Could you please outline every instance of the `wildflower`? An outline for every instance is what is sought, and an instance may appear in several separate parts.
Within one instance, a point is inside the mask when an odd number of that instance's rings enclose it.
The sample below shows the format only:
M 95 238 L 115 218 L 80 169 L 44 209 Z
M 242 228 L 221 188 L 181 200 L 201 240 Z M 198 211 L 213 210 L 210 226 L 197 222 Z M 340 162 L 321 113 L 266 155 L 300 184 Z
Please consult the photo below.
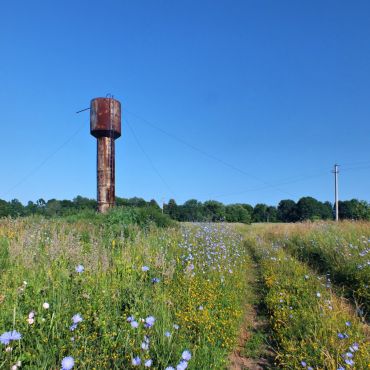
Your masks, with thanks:
M 13 331 L 5 332 L 0 336 L 0 342 L 5 345 L 8 345 L 11 341 L 16 340 L 20 340 L 21 338 L 22 337 L 20 333 L 14 330 Z
M 301 363 L 302 367 L 306 367 L 307 365 L 305 361 L 301 361 Z
M 351 322 L 348 321 L 344 324 L 349 327 L 351 326 Z
M 72 324 L 70 327 L 70 331 L 74 331 L 77 327 L 77 324 Z
M 351 359 L 346 359 L 345 362 L 347 365 L 352 366 L 353 366 L 355 362 Z
M 147 266 L 142 266 L 142 268 L 141 268 L 143 272 L 145 272 L 149 270 L 149 267 Z
M 76 266 L 75 270 L 77 273 L 81 273 L 84 272 L 84 266 L 80 264 L 77 266 Z
M 152 359 L 148 359 L 150 360 L 145 361 L 144 366 L 149 368 L 150 366 L 151 368 L 152 363 Z
M 188 366 L 188 362 L 183 360 L 181 361 L 179 361 L 181 362 L 177 365 L 176 370 L 185 370 Z
M 33 319 L 35 315 L 34 311 L 31 311 L 28 316 L 29 319 Z
M 44 309 L 49 309 L 50 305 L 48 304 L 50 303 L 44 302 L 42 306 L 43 306 Z
M 345 370 L 345 368 L 341 366 L 336 370 Z
M 344 355 L 349 358 L 353 358 L 353 354 L 350 352 L 348 352 Z
M 134 316 L 130 316 L 127 318 L 127 322 L 131 322 L 134 321 Z
M 166 367 L 165 370 L 175 370 L 174 367 L 170 366 L 168 367 Z
M 63 357 L 62 364 L 62 370 L 70 370 L 72 369 L 74 365 L 74 361 L 73 357 L 69 356 L 64 358 Z
M 181 356 L 183 360 L 188 361 L 191 359 L 191 354 L 188 350 L 184 350 L 186 351 L 183 351 L 182 356 Z
M 11 369 L 12 370 L 17 370 L 18 368 L 16 364 L 12 366 Z
M 345 337 L 342 333 L 338 333 L 338 338 L 340 339 L 344 339 Z
M 153 316 L 148 316 L 145 320 L 145 326 L 148 328 L 152 327 L 154 325 L 155 319 Z
M 149 349 L 149 344 L 145 342 L 142 342 L 141 347 L 144 351 L 150 350 Z
M 317 292 L 316 295 L 319 299 L 321 297 L 321 293 L 319 292 Z
M 34 318 L 28 318 L 27 320 L 28 324 L 32 325 L 34 322 L 35 321 Z
M 168 331 L 166 331 L 164 335 L 167 337 L 167 338 L 171 336 L 171 333 Z
M 76 324 L 77 324 L 83 321 L 83 320 L 82 316 L 78 313 L 79 314 L 75 314 L 72 318 L 73 323 Z
M 160 281 L 160 279 L 156 277 L 152 279 L 152 283 L 159 283 Z
M 354 351 L 358 351 L 359 350 L 359 346 L 358 343 L 354 342 L 356 343 L 353 343 L 352 347 Z
M 20 333 L 14 330 L 11 332 L 10 333 L 10 339 L 13 340 L 20 340 L 22 337 Z
M 135 366 L 139 366 L 141 364 L 141 360 L 139 356 L 138 356 L 132 359 L 132 365 Z
M 10 352 L 14 349 L 13 348 L 9 346 L 8 347 L 7 346 L 5 350 L 6 352 Z
M 139 325 L 137 321 L 133 320 L 132 322 L 131 320 L 131 325 L 133 328 L 137 328 Z
M 179 329 L 179 325 L 175 324 L 174 323 L 173 327 L 176 331 L 177 330 Z

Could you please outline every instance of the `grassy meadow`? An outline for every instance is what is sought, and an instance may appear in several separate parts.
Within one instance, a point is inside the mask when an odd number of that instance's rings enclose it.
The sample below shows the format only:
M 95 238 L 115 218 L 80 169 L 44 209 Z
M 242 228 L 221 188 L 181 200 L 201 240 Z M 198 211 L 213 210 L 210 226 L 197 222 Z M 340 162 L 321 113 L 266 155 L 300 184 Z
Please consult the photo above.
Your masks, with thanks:
M 46 219 L 41 217 L 5 218 L 0 221 L 0 369 L 168 369 L 238 369 L 230 366 L 230 353 L 235 352 L 260 357 L 258 346 L 268 346 L 273 359 L 266 369 L 367 369 L 370 364 L 369 328 L 367 322 L 369 302 L 369 272 L 370 224 L 365 222 L 282 224 L 233 225 L 227 224 L 173 224 L 161 218 L 155 225 L 152 221 L 138 222 L 138 215 L 114 212 L 107 216 Z M 240 349 L 240 328 L 250 329 L 251 310 L 263 310 L 267 318 L 268 328 L 245 337 L 245 350 Z M 252 292 L 258 284 L 258 302 L 251 302 Z
M 94 222 L 80 221 L 47 220 L 40 218 L 2 219 L 0 233 L 1 274 L 0 287 L 0 322 L 1 334 L 0 368 L 57 369 L 118 369 L 145 368 L 168 369 L 219 369 L 225 367 L 228 355 L 234 346 L 243 313 L 243 302 L 247 286 L 244 276 L 250 262 L 239 236 L 230 227 L 222 225 L 204 225 L 167 228 L 130 226 L 122 229 L 114 223 L 109 226 Z

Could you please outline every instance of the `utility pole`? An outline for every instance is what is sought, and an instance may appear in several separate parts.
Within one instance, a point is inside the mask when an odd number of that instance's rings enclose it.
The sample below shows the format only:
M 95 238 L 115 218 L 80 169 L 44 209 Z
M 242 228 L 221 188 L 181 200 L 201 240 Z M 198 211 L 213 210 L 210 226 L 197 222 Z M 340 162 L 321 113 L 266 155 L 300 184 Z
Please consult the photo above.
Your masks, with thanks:
M 333 171 L 335 178 L 335 219 L 338 223 L 339 219 L 339 214 L 338 197 L 338 175 L 339 171 L 338 169 L 339 165 L 337 164 L 335 164 L 334 167 L 334 171 Z
M 164 209 L 165 199 L 163 196 L 161 199 L 162 206 L 161 209 L 162 211 L 162 215 L 164 213 Z

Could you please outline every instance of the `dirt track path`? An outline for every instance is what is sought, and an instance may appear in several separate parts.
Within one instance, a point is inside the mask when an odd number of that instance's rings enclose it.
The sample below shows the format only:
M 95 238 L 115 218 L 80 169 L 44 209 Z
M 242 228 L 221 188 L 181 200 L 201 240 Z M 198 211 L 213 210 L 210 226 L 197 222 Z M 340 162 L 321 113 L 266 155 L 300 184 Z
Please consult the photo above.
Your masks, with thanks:
M 261 303 L 262 299 L 261 291 L 261 284 L 259 279 L 258 266 L 255 264 L 253 269 L 249 271 L 247 279 L 250 286 L 254 288 L 250 290 L 250 296 L 247 297 L 247 303 L 245 309 L 245 315 L 239 336 L 238 345 L 229 357 L 229 363 L 228 370 L 255 370 L 274 369 L 273 360 L 274 354 L 271 347 L 268 344 L 268 321 L 264 314 L 264 309 Z

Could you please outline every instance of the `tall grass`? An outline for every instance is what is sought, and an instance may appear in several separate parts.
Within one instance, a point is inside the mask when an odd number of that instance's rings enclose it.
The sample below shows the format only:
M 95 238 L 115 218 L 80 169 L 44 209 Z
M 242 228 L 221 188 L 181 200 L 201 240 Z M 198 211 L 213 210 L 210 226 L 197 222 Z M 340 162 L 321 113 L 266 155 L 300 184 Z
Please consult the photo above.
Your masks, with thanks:
M 308 223 L 285 226 L 271 227 L 270 239 L 275 241 L 282 245 L 292 254 L 298 257 L 323 273 L 329 273 L 332 281 L 343 288 L 347 297 L 356 301 L 360 315 L 366 316 L 370 309 L 370 222 L 348 222 L 332 223 Z
M 364 369 L 368 366 L 370 359 L 368 329 L 366 325 L 362 324 L 353 309 L 343 299 L 339 298 L 332 292 L 330 279 L 326 276 L 316 275 L 308 266 L 289 255 L 279 243 L 280 231 L 267 227 L 249 231 L 246 237 L 246 243 L 259 264 L 265 287 L 265 302 L 270 314 L 270 322 L 276 344 L 277 364 L 285 369 L 296 369 L 300 368 L 315 369 L 345 369 L 349 368 Z M 286 235 L 285 243 L 290 238 Z
M 20 362 L 23 368 L 34 369 L 68 368 L 68 357 L 74 358 L 74 367 L 80 369 L 116 369 L 147 368 L 164 369 L 169 366 L 196 369 L 222 369 L 234 344 L 241 318 L 245 288 L 245 271 L 250 263 L 242 247 L 240 238 L 227 227 L 202 225 L 194 227 L 161 229 L 148 222 L 142 227 L 131 225 L 119 215 L 113 214 L 98 220 L 94 217 L 71 220 L 46 220 L 42 218 L 4 219 L 0 221 L 0 252 L 2 257 L 0 287 L 0 359 L 0 368 L 17 368 Z M 21 339 L 9 339 L 14 330 L 21 335 Z

